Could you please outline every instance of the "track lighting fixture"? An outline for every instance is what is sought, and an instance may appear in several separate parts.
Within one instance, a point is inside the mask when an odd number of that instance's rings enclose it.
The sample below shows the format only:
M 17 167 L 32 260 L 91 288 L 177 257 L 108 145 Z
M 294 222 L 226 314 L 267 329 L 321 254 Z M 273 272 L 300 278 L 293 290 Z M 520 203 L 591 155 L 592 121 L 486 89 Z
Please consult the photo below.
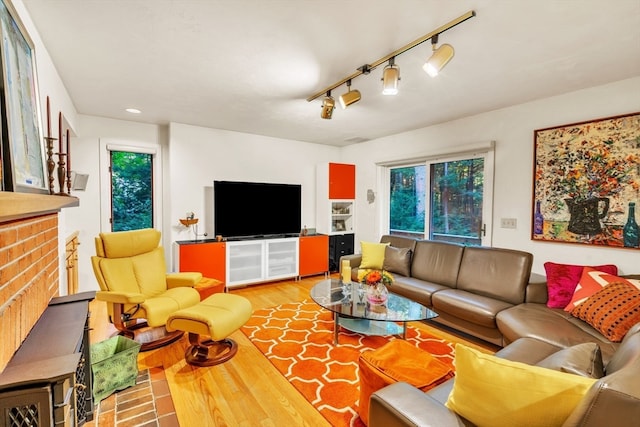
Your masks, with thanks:
M 396 95 L 398 92 L 398 83 L 400 79 L 399 73 L 399 69 L 394 62 L 395 58 L 393 57 L 389 60 L 389 64 L 384 68 L 382 80 L 383 84 L 383 88 L 382 95 Z
M 454 57 L 454 48 L 448 44 L 443 44 L 437 48 L 438 36 L 457 25 L 471 18 L 476 16 L 475 11 L 470 11 L 465 14 L 434 30 L 406 45 L 371 63 L 358 67 L 356 72 L 320 91 L 306 98 L 310 102 L 326 94 L 323 100 L 321 118 L 330 120 L 335 104 L 329 92 L 346 83 L 348 91 L 338 98 L 343 109 L 361 99 L 361 95 L 359 91 L 350 88 L 353 79 L 359 76 L 369 74 L 378 67 L 388 62 L 382 73 L 383 95 L 395 95 L 398 91 L 398 83 L 400 79 L 399 69 L 394 63 L 395 57 L 431 39 L 433 53 L 422 68 L 432 77 L 437 75 L 442 69 Z
M 361 95 L 359 91 L 350 89 L 351 85 L 351 80 L 348 80 L 346 83 L 348 91 L 339 97 L 339 100 L 343 110 L 352 104 L 356 103 L 361 99 Z
M 443 44 L 438 48 L 436 48 L 438 40 L 438 35 L 435 35 L 432 39 L 432 49 L 433 53 L 423 66 L 424 71 L 431 77 L 436 77 L 439 73 L 448 63 L 454 57 L 454 50 L 452 46 L 448 44 Z
M 321 118 L 326 119 L 331 119 L 332 117 L 333 112 L 335 108 L 335 101 L 333 97 L 331 95 L 331 91 L 328 91 L 326 95 L 323 100 L 322 108 L 321 113 Z

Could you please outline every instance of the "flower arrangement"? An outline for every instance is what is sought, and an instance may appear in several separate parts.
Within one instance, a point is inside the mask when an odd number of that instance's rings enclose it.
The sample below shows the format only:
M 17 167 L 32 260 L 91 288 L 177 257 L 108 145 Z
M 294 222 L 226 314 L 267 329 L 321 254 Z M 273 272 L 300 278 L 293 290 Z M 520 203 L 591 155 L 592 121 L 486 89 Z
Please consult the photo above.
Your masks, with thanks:
M 394 280 L 393 276 L 389 273 L 383 270 L 365 270 L 364 274 L 361 276 L 360 281 L 361 283 L 372 286 L 382 283 L 387 286 L 391 286 Z

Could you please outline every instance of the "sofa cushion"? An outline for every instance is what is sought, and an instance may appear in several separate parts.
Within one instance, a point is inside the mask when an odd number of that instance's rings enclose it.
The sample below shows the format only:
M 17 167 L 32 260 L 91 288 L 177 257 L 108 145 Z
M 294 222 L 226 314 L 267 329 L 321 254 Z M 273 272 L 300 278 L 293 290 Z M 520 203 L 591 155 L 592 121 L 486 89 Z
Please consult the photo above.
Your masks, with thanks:
M 412 277 L 417 279 L 442 285 L 453 288 L 455 287 L 462 258 L 465 248 L 464 246 L 451 243 L 422 240 L 416 243 L 414 252 L 412 257 L 411 272 Z
M 631 279 L 627 279 L 603 272 L 602 272 L 590 267 L 585 267 L 582 274 L 579 282 L 575 290 L 570 302 L 564 309 L 565 311 L 570 312 L 577 306 L 604 287 L 613 282 L 626 282 L 640 288 L 640 281 Z
M 545 304 L 531 303 L 520 304 L 500 312 L 497 316 L 497 325 L 503 336 L 505 345 L 523 337 L 529 337 L 552 344 L 560 348 L 565 348 L 585 342 L 596 342 L 600 347 L 605 365 L 612 357 L 619 345 L 610 341 L 589 324 L 575 317 L 561 309 L 550 309 Z
M 601 352 L 597 343 L 583 343 L 566 348 L 554 353 L 537 363 L 536 366 L 597 379 L 604 375 L 604 369 Z
M 496 315 L 501 311 L 513 306 L 512 304 L 488 297 L 457 289 L 445 289 L 435 292 L 431 297 L 433 308 L 441 314 L 447 313 L 456 317 L 478 325 L 490 328 L 496 328 Z
M 362 256 L 361 263 L 359 267 L 361 269 L 382 269 L 384 261 L 385 251 L 386 247 L 389 246 L 389 243 L 379 243 L 367 242 L 361 241 L 361 252 Z
M 632 326 L 640 321 L 640 290 L 625 281 L 612 283 L 602 288 L 571 311 L 572 315 L 588 323 L 613 342 L 620 342 Z
M 384 256 L 384 260 L 382 269 L 387 271 L 405 276 L 410 276 L 410 271 L 412 251 L 408 248 L 398 248 L 391 246 L 386 246 Z
M 455 357 L 456 375 L 452 391 L 445 405 L 452 410 L 478 426 L 561 426 L 596 380 L 517 362 L 505 360 L 462 345 L 457 343 Z
M 525 299 L 525 292 L 530 278 L 533 255 L 527 252 L 508 249 L 481 247 L 465 247 L 458 275 L 456 287 L 469 292 L 513 304 L 523 303 Z
M 547 306 L 551 308 L 564 308 L 569 304 L 573 296 L 576 287 L 580 280 L 583 270 L 585 266 L 579 265 L 563 264 L 551 262 L 545 262 L 544 266 L 546 274 L 548 297 Z M 591 268 L 614 275 L 618 274 L 617 266 L 610 264 L 605 265 L 593 266 Z

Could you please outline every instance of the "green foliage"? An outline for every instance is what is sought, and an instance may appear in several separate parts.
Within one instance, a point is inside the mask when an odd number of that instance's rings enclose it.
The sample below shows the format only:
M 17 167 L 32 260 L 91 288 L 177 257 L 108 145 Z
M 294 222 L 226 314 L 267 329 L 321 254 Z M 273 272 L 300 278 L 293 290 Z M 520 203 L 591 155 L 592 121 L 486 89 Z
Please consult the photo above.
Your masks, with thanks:
M 432 164 L 431 169 L 431 189 L 430 193 L 425 179 L 426 166 L 415 166 L 392 169 L 390 180 L 390 228 L 397 231 L 424 232 L 425 216 L 425 198 L 430 200 L 431 219 L 430 232 L 443 234 L 463 236 L 477 236 L 482 216 L 483 190 L 483 158 Z
M 153 227 L 153 191 L 152 168 L 152 154 L 112 151 L 111 156 L 112 210 L 112 231 L 119 231 L 130 230 Z

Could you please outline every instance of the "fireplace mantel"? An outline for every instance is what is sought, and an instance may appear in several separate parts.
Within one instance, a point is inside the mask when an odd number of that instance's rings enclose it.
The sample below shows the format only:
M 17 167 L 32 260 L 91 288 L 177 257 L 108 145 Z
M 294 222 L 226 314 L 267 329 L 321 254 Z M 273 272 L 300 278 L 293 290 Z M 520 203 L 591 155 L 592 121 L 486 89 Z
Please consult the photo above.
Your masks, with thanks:
M 79 199 L 76 197 L 12 192 L 4 192 L 0 191 L 0 223 L 19 219 L 32 217 L 59 211 L 63 208 L 79 206 Z

